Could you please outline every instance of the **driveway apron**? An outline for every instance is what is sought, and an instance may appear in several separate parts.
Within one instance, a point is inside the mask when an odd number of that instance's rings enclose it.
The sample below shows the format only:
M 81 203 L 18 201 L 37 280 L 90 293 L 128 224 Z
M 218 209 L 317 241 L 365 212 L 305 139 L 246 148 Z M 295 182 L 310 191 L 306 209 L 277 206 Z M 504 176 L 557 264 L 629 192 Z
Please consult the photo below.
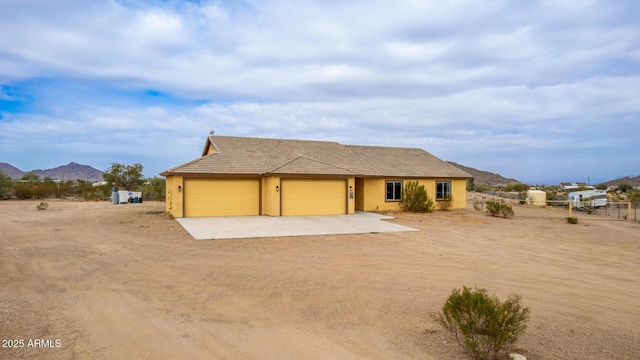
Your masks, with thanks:
M 348 234 L 418 231 L 419 230 L 383 221 L 394 217 L 359 211 L 352 215 L 325 215 L 303 216 L 281 216 L 277 217 L 265 216 L 206 217 L 190 218 L 177 218 L 178 223 L 196 240 L 241 238 L 296 236 L 313 235 Z

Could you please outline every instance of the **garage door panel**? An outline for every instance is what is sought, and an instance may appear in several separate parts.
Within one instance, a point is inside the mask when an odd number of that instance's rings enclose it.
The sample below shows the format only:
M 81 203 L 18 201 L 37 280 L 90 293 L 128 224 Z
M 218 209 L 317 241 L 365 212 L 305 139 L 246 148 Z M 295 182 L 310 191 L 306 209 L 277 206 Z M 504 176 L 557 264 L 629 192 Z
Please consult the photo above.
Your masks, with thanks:
M 289 179 L 282 181 L 281 197 L 282 211 L 282 215 L 313 215 L 346 214 L 346 181 L 342 180 L 299 180 Z
M 186 179 L 184 187 L 185 217 L 224 216 L 259 215 L 260 200 L 259 191 L 259 181 L 254 179 L 227 179 L 223 180 L 217 179 Z

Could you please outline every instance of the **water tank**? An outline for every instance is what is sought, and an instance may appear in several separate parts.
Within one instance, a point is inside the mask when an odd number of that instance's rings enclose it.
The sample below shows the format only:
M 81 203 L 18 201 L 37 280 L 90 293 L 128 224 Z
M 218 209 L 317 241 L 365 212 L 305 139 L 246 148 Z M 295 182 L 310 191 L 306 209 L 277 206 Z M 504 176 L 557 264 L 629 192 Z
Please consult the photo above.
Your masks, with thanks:
M 112 190 L 112 202 L 115 206 L 116 205 L 119 203 L 119 189 L 116 187 L 115 186 Z
M 528 190 L 527 192 L 527 196 L 526 203 L 532 205 L 541 206 L 545 206 L 546 204 L 546 192 L 539 190 Z

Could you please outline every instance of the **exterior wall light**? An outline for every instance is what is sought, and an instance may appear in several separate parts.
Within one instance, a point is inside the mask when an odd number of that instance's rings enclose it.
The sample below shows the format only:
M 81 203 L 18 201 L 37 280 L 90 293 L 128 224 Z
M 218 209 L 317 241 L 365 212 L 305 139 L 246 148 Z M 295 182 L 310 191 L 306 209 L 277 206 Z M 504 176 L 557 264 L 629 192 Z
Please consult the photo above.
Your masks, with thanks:
M 279 190 L 279 186 L 277 184 L 275 190 L 276 188 L 276 192 L 280 191 Z
M 178 188 L 178 192 L 181 192 L 182 190 L 182 188 L 179 184 Z

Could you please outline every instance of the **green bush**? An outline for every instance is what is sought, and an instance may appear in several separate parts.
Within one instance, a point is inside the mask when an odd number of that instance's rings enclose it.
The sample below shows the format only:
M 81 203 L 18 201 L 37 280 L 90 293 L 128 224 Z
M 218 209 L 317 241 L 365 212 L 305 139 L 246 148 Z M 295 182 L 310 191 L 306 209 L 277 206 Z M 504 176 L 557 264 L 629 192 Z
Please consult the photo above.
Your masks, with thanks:
M 507 356 L 509 348 L 514 344 L 523 333 L 526 328 L 526 324 L 529 318 L 529 309 L 521 306 L 521 296 L 517 294 L 511 294 L 505 302 L 501 302 L 497 297 L 488 295 L 487 290 L 483 289 L 471 289 L 464 286 L 462 290 L 454 289 L 442 309 L 439 319 L 443 327 L 453 333 L 459 345 L 475 359 L 496 359 L 500 356 Z
M 439 209 L 444 211 L 448 211 L 451 208 L 452 204 L 452 199 L 449 199 L 445 200 L 438 200 Z
M 523 192 L 528 190 L 530 186 L 521 183 L 515 182 L 507 184 L 504 188 L 504 192 Z
M 618 190 L 624 193 L 628 192 L 629 191 L 633 190 L 633 185 L 628 184 L 624 183 L 622 183 L 618 185 Z
M 401 203 L 401 208 L 406 211 L 417 212 L 430 212 L 433 210 L 434 206 L 433 200 L 429 197 L 425 189 L 424 185 L 420 185 L 418 181 L 409 181 L 405 185 Z
M 574 217 L 568 217 L 567 220 L 568 223 L 571 224 L 578 224 L 578 218 Z
M 12 184 L 13 186 L 12 181 L 10 177 L 2 172 L 0 172 L 0 199 L 3 199 L 9 197 L 10 195 Z
M 46 202 L 39 202 L 41 203 L 36 206 L 37 208 L 37 210 L 46 210 L 48 207 L 48 203 Z
M 608 185 L 607 185 L 603 183 L 599 184 L 594 187 L 599 190 L 606 190 L 608 189 Z
M 506 218 L 514 216 L 514 212 L 511 206 L 507 204 L 502 200 L 500 201 L 486 201 L 486 210 L 490 215 L 495 216 L 501 216 Z

